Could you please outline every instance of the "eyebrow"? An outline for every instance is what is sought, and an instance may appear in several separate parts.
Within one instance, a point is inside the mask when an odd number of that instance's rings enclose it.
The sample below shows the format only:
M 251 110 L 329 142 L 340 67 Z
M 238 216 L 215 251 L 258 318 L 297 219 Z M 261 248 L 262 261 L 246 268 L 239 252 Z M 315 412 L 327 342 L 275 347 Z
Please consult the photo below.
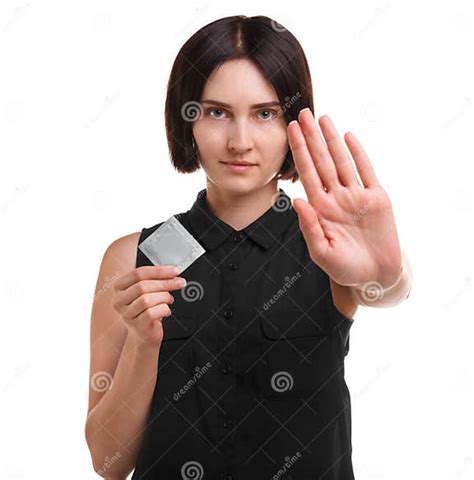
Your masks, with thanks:
M 278 101 L 270 101 L 272 102 L 267 102 L 255 104 L 251 105 L 251 108 L 261 108 L 275 106 L 280 106 L 280 102 Z M 208 103 L 223 106 L 227 108 L 233 108 L 230 104 L 220 101 L 209 99 L 205 99 L 207 100 L 202 100 L 201 103 Z

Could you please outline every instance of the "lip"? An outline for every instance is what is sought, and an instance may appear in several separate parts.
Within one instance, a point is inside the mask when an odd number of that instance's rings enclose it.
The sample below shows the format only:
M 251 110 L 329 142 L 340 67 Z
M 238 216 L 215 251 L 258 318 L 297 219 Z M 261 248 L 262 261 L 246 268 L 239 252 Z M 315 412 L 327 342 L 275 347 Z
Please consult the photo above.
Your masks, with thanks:
M 222 163 L 228 167 L 232 172 L 245 172 L 250 171 L 252 167 L 256 166 L 256 164 L 244 163 L 221 162 Z
M 246 165 L 250 166 L 257 165 L 250 162 L 240 162 L 236 161 L 238 162 L 222 162 L 225 163 L 235 165 Z

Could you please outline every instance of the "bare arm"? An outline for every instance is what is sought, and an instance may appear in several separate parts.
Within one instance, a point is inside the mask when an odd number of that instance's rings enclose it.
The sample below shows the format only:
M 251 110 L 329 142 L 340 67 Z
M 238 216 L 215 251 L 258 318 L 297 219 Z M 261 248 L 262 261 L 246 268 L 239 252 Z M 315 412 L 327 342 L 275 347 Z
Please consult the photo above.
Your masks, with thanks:
M 118 239 L 109 246 L 104 254 L 100 269 L 92 308 L 90 342 L 91 354 L 88 413 L 85 428 L 85 436 L 91 456 L 94 469 L 98 474 L 109 480 L 123 480 L 135 467 L 149 413 L 153 392 L 157 377 L 159 351 L 161 343 L 146 344 L 129 330 L 114 306 L 114 287 L 116 282 L 135 268 L 137 244 L 140 232 Z M 172 302 L 172 296 L 167 292 L 157 294 L 152 292 L 150 295 L 160 296 L 160 301 L 155 298 L 155 302 Z M 155 307 L 163 315 L 170 311 L 166 303 Z M 143 303 L 129 303 L 128 308 L 144 308 Z M 146 271 L 137 277 L 147 276 Z M 132 288 L 137 292 L 135 284 Z
M 100 401 L 91 411 L 88 416 L 86 426 L 86 436 L 93 460 L 94 469 L 98 474 L 107 478 L 119 480 L 125 479 L 135 466 L 148 416 L 157 375 L 157 361 L 159 349 L 145 349 L 128 336 L 126 341 L 110 387 Z

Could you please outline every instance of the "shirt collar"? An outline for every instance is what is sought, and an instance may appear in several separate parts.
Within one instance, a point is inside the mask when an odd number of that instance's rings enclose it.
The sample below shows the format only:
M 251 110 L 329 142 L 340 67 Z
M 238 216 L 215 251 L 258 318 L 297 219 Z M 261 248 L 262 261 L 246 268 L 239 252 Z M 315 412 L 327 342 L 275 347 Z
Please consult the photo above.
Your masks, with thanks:
M 292 220 L 296 219 L 297 215 L 291 204 L 291 199 L 283 189 L 279 188 L 279 194 L 273 205 L 257 219 L 241 231 L 264 248 L 269 248 L 274 241 L 277 240 Z M 198 241 L 202 242 L 206 249 L 211 250 L 216 248 L 231 235 L 235 235 L 239 232 L 217 217 L 210 209 L 206 201 L 207 189 L 202 189 L 197 195 L 196 199 L 189 212 L 189 220 L 195 236 Z

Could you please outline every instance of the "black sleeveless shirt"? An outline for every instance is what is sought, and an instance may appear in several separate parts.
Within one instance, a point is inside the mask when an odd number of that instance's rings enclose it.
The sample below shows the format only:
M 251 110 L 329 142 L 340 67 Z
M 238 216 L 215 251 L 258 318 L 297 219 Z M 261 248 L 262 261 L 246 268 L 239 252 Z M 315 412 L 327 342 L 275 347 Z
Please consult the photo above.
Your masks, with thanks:
M 279 196 L 271 208 L 243 230 L 237 231 L 214 215 L 206 202 L 206 189 L 199 191 L 191 210 L 174 215 L 207 251 L 181 274 L 188 282 L 184 289 L 172 291 L 175 301 L 170 307 L 172 315 L 163 319 L 164 338 L 159 352 L 157 376 L 150 413 L 132 480 L 205 479 L 250 480 L 274 479 L 353 480 L 350 395 L 344 377 L 344 361 L 349 349 L 349 331 L 354 321 L 340 313 L 334 305 L 328 276 L 311 260 L 289 196 L 279 187 Z M 138 249 L 136 266 L 152 265 L 151 261 Z M 142 230 L 139 243 L 157 229 L 163 222 Z

